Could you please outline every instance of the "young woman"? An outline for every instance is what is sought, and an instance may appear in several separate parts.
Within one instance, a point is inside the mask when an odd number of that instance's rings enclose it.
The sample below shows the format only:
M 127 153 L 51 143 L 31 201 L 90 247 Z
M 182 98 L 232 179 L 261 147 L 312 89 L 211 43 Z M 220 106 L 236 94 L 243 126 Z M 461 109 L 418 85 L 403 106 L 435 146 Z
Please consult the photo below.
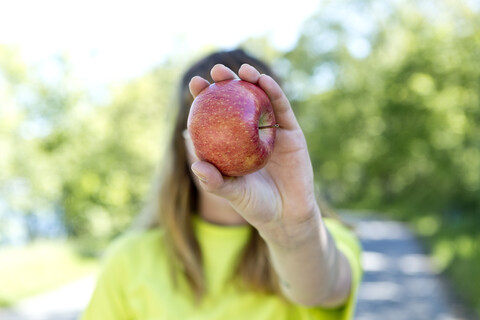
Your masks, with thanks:
M 211 54 L 194 65 L 185 73 L 181 84 L 179 110 L 172 138 L 171 149 L 167 152 L 153 201 L 139 220 L 142 229 L 124 235 L 114 243 L 108 253 L 94 293 L 82 319 L 143 319 L 229 319 L 350 319 L 353 314 L 357 289 L 361 279 L 360 248 L 356 237 L 336 219 L 325 217 L 315 197 L 313 172 L 305 139 L 288 100 L 267 65 L 239 50 Z M 194 97 L 211 83 L 238 77 L 257 85 L 265 91 L 272 103 L 278 127 L 273 154 L 264 169 L 242 177 L 225 177 L 211 164 L 197 159 L 186 128 L 189 109 Z

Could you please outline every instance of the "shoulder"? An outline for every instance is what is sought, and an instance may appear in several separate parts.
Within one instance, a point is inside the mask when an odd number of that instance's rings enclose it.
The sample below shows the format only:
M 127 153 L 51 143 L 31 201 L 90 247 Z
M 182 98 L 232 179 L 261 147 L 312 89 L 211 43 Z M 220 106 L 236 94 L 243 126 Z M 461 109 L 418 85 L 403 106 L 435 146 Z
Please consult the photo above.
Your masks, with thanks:
M 118 249 L 122 248 L 125 249 L 129 249 L 133 248 L 149 243 L 161 241 L 163 235 L 163 231 L 159 228 L 154 229 L 135 231 L 129 231 L 122 234 L 115 238 L 110 245 L 110 249 Z
M 145 275 L 144 266 L 150 266 L 152 259 L 162 255 L 162 232 L 157 229 L 148 231 L 124 233 L 113 240 L 102 257 L 102 265 L 99 271 L 96 286 L 88 306 L 83 315 L 82 320 L 91 319 L 131 319 L 132 312 L 130 302 L 132 285 L 137 282 L 138 278 Z
M 348 246 L 352 249 L 359 253 L 360 253 L 361 249 L 360 241 L 355 233 L 354 229 L 346 225 L 340 221 L 336 219 L 332 218 L 324 218 L 325 225 L 334 239 L 337 243 L 338 246 L 343 244 Z
M 353 229 L 345 225 L 345 224 L 338 220 L 330 218 L 325 218 L 324 221 L 326 226 L 334 240 L 337 247 L 345 256 L 349 261 L 351 267 L 354 274 L 354 281 L 360 281 L 362 273 L 362 264 L 361 260 L 362 250 L 361 244 L 358 238 Z
M 117 264 L 133 264 L 156 255 L 163 254 L 164 251 L 162 237 L 163 239 L 163 234 L 162 229 L 156 229 L 141 231 L 131 231 L 123 234 L 114 239 L 108 247 L 103 258 L 106 265 L 112 263 Z
M 353 319 L 357 296 L 363 273 L 361 257 L 362 250 L 360 242 L 353 229 L 347 226 L 340 221 L 332 218 L 325 218 L 324 220 L 327 228 L 332 236 L 339 251 L 343 253 L 349 263 L 351 271 L 352 279 L 351 291 L 350 296 L 343 308 L 341 319 Z

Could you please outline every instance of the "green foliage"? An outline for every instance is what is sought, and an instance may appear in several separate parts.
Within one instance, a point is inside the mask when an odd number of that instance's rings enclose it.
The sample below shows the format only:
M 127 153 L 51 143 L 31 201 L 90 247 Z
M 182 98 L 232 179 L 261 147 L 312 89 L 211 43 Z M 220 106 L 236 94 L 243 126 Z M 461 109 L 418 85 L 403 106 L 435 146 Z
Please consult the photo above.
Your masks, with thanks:
M 337 3 L 328 5 L 309 21 L 297 47 L 287 54 L 294 77 L 287 88 L 293 91 L 300 86 L 304 88 L 302 94 L 297 94 L 295 104 L 310 145 L 316 175 L 329 199 L 337 205 L 375 209 L 388 209 L 399 213 L 435 212 L 446 213 L 456 211 L 466 214 L 479 210 L 480 172 L 480 68 L 480 51 L 479 14 L 461 3 L 442 1 L 429 4 L 428 8 L 409 0 L 387 5 L 376 2 L 350 1 L 349 6 Z M 363 16 L 371 24 L 358 30 L 349 21 L 356 20 L 335 17 L 331 12 L 339 12 L 341 6 L 346 17 Z
M 97 108 L 84 119 L 78 129 L 79 133 L 75 142 L 78 146 L 78 155 L 75 159 L 74 171 L 69 174 L 62 187 L 62 205 L 65 209 L 67 226 L 74 235 L 88 232 L 99 235 L 122 230 L 139 211 L 152 181 L 152 176 L 166 140 L 161 134 L 165 128 L 168 111 L 167 107 L 171 104 L 171 92 L 173 91 L 172 74 L 165 70 L 159 70 L 127 84 L 116 87 L 113 91 L 113 99 L 109 105 Z
M 465 215 L 455 223 L 452 228 L 452 220 L 441 219 L 437 216 L 433 215 L 428 215 L 419 217 L 413 219 L 413 225 L 418 233 L 430 249 L 433 262 L 433 267 L 439 272 L 443 272 L 448 274 L 458 291 L 460 296 L 471 302 L 476 309 L 477 313 L 480 313 L 480 288 L 478 285 L 478 266 L 480 262 L 480 235 L 478 231 L 478 217 L 471 215 Z
M 97 268 L 97 261 L 92 259 L 88 259 L 76 253 L 74 244 L 70 242 L 48 241 L 38 241 L 23 247 L 6 247 L 0 248 L 0 284 L 0 307 L 12 305 L 21 299 L 53 288 L 91 273 Z
M 5 82 L 7 90 L 0 97 L 0 146 L 2 147 L 0 196 L 10 211 L 26 214 L 37 212 L 56 212 L 61 216 L 69 234 L 76 236 L 80 235 L 111 236 L 128 225 L 132 216 L 138 213 L 152 181 L 153 174 L 161 155 L 162 146 L 166 143 L 165 131 L 173 99 L 178 71 L 167 64 L 138 79 L 112 86 L 110 101 L 100 106 L 92 100 L 85 88 L 81 87 L 69 71 L 68 58 L 60 57 L 53 62 L 58 74 L 57 78 L 46 80 L 39 67 L 26 65 L 20 58 L 20 53 L 8 47 L 0 49 L 0 81 Z M 36 237 L 33 229 L 30 236 Z
M 364 209 L 386 212 L 416 223 L 419 233 L 426 237 L 439 270 L 450 273 L 461 293 L 480 309 L 478 285 L 478 256 L 480 208 L 480 12 L 465 1 L 351 1 L 326 2 L 306 24 L 303 35 L 294 49 L 286 54 L 291 76 L 287 79 L 286 88 L 294 103 L 299 120 L 306 133 L 317 181 L 326 197 L 337 207 Z

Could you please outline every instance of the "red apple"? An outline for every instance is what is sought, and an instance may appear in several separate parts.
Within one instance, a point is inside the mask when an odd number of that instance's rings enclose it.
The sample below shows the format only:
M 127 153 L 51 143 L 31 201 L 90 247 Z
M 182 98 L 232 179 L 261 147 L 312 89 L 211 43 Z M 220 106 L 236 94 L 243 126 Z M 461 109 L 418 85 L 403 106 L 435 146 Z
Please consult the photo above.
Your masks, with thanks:
M 258 170 L 265 166 L 268 161 L 273 150 L 277 126 L 271 102 L 265 92 L 257 85 L 241 80 L 226 80 L 212 84 L 199 93 L 193 102 L 188 119 L 188 130 L 194 146 L 195 151 L 199 159 L 214 164 L 223 175 L 230 176 L 242 176 Z

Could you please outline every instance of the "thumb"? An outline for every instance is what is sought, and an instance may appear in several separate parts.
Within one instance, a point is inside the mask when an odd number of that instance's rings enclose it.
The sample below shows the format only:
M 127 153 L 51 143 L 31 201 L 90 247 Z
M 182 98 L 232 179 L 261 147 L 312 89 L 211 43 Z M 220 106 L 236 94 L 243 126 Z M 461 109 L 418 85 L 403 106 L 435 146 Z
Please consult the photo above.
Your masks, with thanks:
M 201 187 L 206 191 L 226 199 L 232 202 L 238 200 L 243 193 L 244 195 L 244 190 L 245 186 L 243 177 L 229 177 L 223 176 L 219 170 L 211 163 L 202 161 L 199 161 L 192 164 L 191 169 L 200 182 Z

